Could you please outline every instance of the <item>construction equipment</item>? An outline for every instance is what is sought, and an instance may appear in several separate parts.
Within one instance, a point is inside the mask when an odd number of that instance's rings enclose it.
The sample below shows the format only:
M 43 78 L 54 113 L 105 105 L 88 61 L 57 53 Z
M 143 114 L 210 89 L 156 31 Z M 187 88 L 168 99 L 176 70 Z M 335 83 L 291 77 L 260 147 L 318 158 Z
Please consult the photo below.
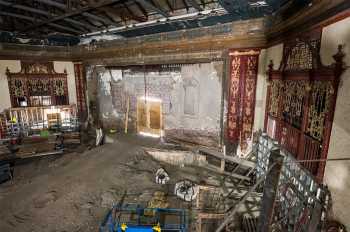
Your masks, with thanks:
M 182 209 L 160 208 L 144 208 L 136 204 L 126 204 L 121 206 L 115 205 L 108 213 L 102 223 L 99 230 L 101 232 L 188 232 L 188 220 L 187 216 L 186 211 Z

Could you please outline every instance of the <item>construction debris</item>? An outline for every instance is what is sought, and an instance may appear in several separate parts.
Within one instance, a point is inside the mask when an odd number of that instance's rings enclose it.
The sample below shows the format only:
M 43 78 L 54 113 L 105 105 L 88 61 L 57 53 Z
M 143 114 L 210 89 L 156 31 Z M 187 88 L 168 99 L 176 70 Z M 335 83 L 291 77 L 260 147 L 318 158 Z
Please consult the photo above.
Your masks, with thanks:
M 182 180 L 184 181 L 177 182 L 175 185 L 175 189 L 174 191 L 176 196 L 188 202 L 192 201 L 195 199 L 196 199 L 198 192 L 198 186 L 192 182 L 188 180 Z
M 160 191 L 155 191 L 152 198 L 148 203 L 148 208 L 168 208 L 169 204 L 167 201 L 166 195 L 165 193 Z
M 156 173 L 156 183 L 159 184 L 166 184 L 170 179 L 169 175 L 163 168 L 159 168 Z

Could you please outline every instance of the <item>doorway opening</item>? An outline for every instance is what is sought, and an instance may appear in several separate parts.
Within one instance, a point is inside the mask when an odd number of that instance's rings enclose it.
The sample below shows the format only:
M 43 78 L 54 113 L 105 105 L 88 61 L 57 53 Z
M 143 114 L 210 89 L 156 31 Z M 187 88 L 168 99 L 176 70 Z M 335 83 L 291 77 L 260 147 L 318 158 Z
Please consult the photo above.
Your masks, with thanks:
M 158 98 L 148 97 L 139 97 L 137 100 L 137 132 L 142 135 L 146 136 L 155 137 L 161 137 L 162 135 L 162 100 Z

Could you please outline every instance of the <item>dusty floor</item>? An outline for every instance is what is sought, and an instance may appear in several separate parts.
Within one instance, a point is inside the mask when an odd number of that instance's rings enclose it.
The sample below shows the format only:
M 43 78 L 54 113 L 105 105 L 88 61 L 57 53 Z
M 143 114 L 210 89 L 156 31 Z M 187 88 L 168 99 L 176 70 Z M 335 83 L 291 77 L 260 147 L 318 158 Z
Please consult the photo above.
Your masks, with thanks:
M 16 167 L 14 180 L 0 185 L 0 232 L 27 232 L 31 231 L 40 232 L 59 232 L 98 231 L 98 227 L 105 214 L 113 203 L 117 203 L 125 191 L 127 191 L 126 201 L 130 203 L 141 203 L 146 204 L 156 190 L 161 190 L 171 195 L 173 190 L 171 185 L 157 185 L 154 180 L 154 173 L 161 165 L 144 153 L 142 146 L 148 146 L 157 147 L 161 146 L 157 140 L 136 138 L 135 136 L 118 137 L 114 144 L 108 144 L 80 153 L 73 153 L 57 157 L 48 157 L 25 164 Z M 171 174 L 171 183 L 186 177 L 181 168 L 167 167 Z M 174 197 L 169 197 L 170 207 L 191 207 Z

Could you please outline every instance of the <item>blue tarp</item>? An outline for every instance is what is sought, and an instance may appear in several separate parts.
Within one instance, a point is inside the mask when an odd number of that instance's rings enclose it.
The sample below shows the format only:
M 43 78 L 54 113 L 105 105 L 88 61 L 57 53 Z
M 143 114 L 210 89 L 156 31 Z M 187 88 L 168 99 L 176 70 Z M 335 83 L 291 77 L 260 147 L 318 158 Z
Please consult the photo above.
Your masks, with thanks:
M 125 232 L 153 232 L 155 231 L 151 228 L 153 227 L 147 227 L 139 226 L 135 227 L 131 226 L 129 228 L 129 225 Z M 122 229 L 118 228 L 118 232 L 121 232 L 121 230 Z

